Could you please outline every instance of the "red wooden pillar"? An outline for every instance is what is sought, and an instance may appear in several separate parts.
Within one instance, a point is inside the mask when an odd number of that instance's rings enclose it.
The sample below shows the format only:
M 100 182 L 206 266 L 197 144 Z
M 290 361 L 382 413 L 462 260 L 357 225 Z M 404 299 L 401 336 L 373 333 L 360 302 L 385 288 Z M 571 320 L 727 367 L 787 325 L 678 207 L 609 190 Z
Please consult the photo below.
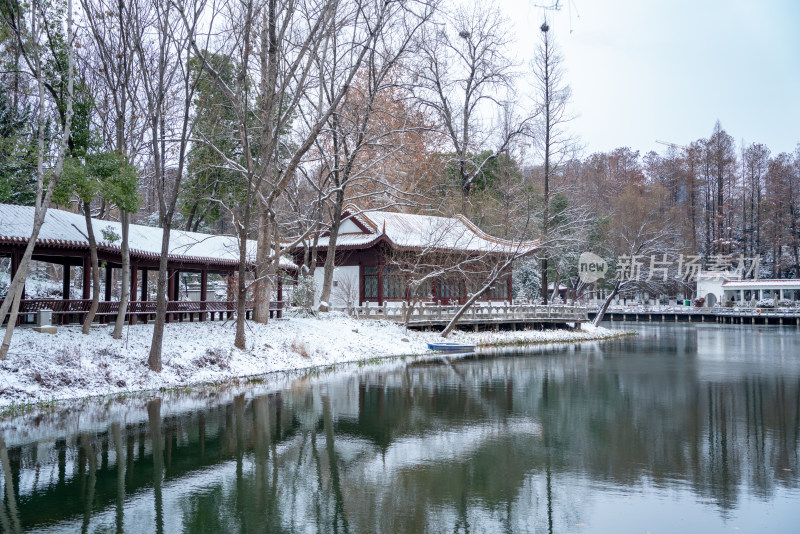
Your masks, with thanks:
M 16 249 L 12 249 L 11 256 L 11 279 L 13 279 L 19 267 L 20 259 L 19 253 Z
M 140 300 L 143 302 L 148 300 L 148 269 L 141 269 L 142 273 L 141 282 L 141 291 Z M 148 314 L 141 314 L 141 320 L 146 324 L 148 320 Z M 131 298 L 136 297 L 133 294 Z
M 91 285 L 91 260 L 89 256 L 85 256 L 83 259 L 83 277 L 82 298 L 83 300 L 91 299 L 91 295 L 90 291 Z
M 105 301 L 111 301 L 112 279 L 113 269 L 109 263 L 106 263 L 105 274 Z
M 180 298 L 180 277 L 181 273 L 177 268 L 174 272 L 174 277 L 173 281 L 174 287 L 173 292 L 174 300 L 179 302 Z M 178 320 L 182 322 L 184 318 L 182 313 L 178 313 Z
M 104 302 L 111 302 L 111 295 L 112 277 L 113 269 L 108 261 L 106 262 L 105 271 L 104 298 Z M 100 315 L 99 319 L 101 323 L 107 323 L 109 316 L 105 315 Z
M 509 273 L 506 283 L 507 285 L 507 299 L 509 302 L 513 302 L 512 291 L 513 287 L 512 280 L 512 273 Z
M 129 300 L 133 300 L 137 294 L 138 278 L 138 265 L 132 263 L 130 266 L 130 281 Z M 129 324 L 133 325 L 137 324 L 137 315 L 132 313 L 128 315 Z
M 199 321 L 205 321 L 206 317 L 206 312 L 207 290 L 208 272 L 206 267 L 201 272 L 201 283 L 200 281 L 201 289 L 200 297 L 201 303 L 201 311 Z
M 141 292 L 140 301 L 148 301 L 148 269 L 141 269 L 142 273 L 141 288 Z
M 71 266 L 65 263 L 63 266 L 62 294 L 62 300 L 69 300 L 70 296 L 70 286 Z
M 377 278 L 378 288 L 377 286 L 378 300 L 378 305 L 381 306 L 383 305 L 383 297 L 384 299 L 383 290 L 383 264 L 379 263 L 378 267 Z

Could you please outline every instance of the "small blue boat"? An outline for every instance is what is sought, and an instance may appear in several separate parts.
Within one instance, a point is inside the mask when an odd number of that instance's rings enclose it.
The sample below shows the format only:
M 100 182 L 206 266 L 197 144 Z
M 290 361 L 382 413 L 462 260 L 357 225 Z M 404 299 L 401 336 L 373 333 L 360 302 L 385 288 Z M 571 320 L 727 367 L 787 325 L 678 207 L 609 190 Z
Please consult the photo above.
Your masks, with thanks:
M 437 343 L 428 343 L 428 348 L 432 350 L 438 351 L 459 352 L 463 352 L 474 351 L 476 347 L 475 345 L 458 343 L 452 342 L 441 342 Z

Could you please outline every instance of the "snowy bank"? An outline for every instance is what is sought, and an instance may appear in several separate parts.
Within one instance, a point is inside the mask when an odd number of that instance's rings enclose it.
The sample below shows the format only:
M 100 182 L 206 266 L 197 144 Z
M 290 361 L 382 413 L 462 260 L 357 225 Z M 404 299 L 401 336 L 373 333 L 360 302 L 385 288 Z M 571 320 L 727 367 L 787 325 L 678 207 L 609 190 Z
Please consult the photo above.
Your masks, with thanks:
M 173 323 L 166 325 L 163 349 L 163 370 L 159 373 L 151 372 L 146 365 L 152 334 L 152 325 L 127 326 L 122 340 L 111 339 L 111 326 L 93 328 L 89 335 L 81 335 L 79 327 L 60 328 L 56 335 L 41 334 L 22 327 L 15 332 L 8 358 L 0 363 L 0 407 L 30 403 L 176 387 L 194 384 L 225 381 L 234 378 L 396 356 L 428 353 L 427 342 L 441 339 L 436 332 L 405 331 L 402 326 L 385 321 L 357 320 L 341 314 L 331 314 L 321 318 L 290 318 L 272 321 L 269 326 L 248 322 L 246 351 L 233 348 L 234 323 Z M 584 324 L 583 331 L 454 332 L 448 340 L 483 345 L 498 345 L 592 340 L 618 336 L 619 332 Z

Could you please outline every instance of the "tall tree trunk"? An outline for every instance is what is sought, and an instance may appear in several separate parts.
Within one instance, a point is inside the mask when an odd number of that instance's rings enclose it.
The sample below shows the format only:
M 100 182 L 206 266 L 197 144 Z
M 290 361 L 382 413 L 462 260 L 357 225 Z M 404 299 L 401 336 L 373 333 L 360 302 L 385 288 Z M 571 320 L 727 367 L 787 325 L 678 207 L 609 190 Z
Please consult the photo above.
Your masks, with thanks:
M 246 333 L 245 328 L 247 292 L 246 280 L 247 264 L 247 232 L 244 225 L 239 225 L 239 262 L 236 293 L 237 297 L 236 306 L 236 324 L 234 346 L 240 350 L 244 350 L 246 346 Z
M 121 211 L 122 242 L 121 245 L 121 268 L 122 272 L 121 281 L 121 293 L 118 314 L 116 318 L 114 330 L 112 335 L 114 339 L 121 339 L 125 319 L 127 312 L 130 295 L 130 280 L 131 274 L 129 244 L 129 232 L 130 214 L 125 211 Z
M 543 75 L 544 89 L 544 119 L 545 131 L 544 148 L 545 152 L 544 157 L 543 211 L 542 222 L 542 233 L 541 237 L 542 249 L 541 274 L 542 301 L 545 306 L 548 302 L 548 259 L 549 253 L 548 249 L 549 219 L 550 189 L 549 184 L 551 169 L 551 138 L 553 125 L 551 121 L 551 106 L 552 102 L 551 85 L 551 69 L 549 40 L 545 25 L 543 26 L 544 36 L 543 44 L 544 48 L 544 71 Z
M 259 213 L 255 270 L 256 280 L 254 294 L 253 320 L 258 323 L 269 324 L 269 309 L 271 293 L 271 281 L 270 276 L 271 256 L 273 247 L 272 240 L 274 222 L 266 207 L 260 206 Z
M 87 238 L 89 242 L 91 262 L 92 280 L 93 284 L 92 295 L 92 303 L 83 323 L 82 332 L 85 335 L 89 334 L 91 326 L 98 310 L 101 287 L 100 280 L 99 265 L 96 240 L 94 234 L 91 216 L 91 203 L 84 200 L 84 213 L 86 224 L 87 234 Z
M 324 269 L 323 281 L 323 285 L 320 298 L 320 305 L 319 310 L 324 312 L 328 311 L 332 308 L 331 297 L 335 265 L 335 254 L 344 202 L 344 192 L 341 186 L 336 192 L 333 218 L 331 222 L 331 227 Z
M 309 276 L 313 279 L 317 266 L 318 256 L 318 252 L 319 232 L 315 232 L 312 243 L 309 264 Z
M 156 317 L 148 360 L 149 369 L 158 372 L 162 371 L 162 349 L 168 301 L 167 284 L 172 282 L 168 278 L 169 244 L 172 218 L 168 218 L 164 223 L 162 231 L 162 243 L 157 282 L 157 298 Z

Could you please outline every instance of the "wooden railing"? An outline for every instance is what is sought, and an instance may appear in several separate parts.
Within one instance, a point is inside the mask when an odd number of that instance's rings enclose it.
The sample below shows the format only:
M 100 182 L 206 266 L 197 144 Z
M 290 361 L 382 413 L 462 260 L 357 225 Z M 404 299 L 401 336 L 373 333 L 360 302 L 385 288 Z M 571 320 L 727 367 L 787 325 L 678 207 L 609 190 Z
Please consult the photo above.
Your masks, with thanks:
M 70 300 L 56 299 L 28 299 L 20 301 L 20 317 L 28 317 L 34 315 L 39 311 L 47 309 L 52 310 L 53 318 L 55 323 L 64 324 L 71 322 L 81 322 L 93 302 L 89 299 Z M 232 317 L 236 305 L 235 301 L 168 301 L 167 306 L 167 320 L 192 321 L 196 318 L 202 321 L 207 319 L 212 320 L 216 318 L 222 319 Z M 128 305 L 128 318 L 134 317 L 145 321 L 156 313 L 157 301 L 131 301 Z M 105 322 L 119 313 L 119 301 L 100 301 L 96 316 L 100 322 Z M 270 316 L 281 317 L 285 305 L 284 301 L 270 301 Z M 246 317 L 251 315 L 254 303 L 248 302 L 246 306 Z
M 643 306 L 610 306 L 606 313 L 625 314 L 631 315 L 636 314 L 665 314 L 733 316 L 739 317 L 744 316 L 756 316 L 761 315 L 775 317 L 800 317 L 800 308 L 787 308 L 783 307 L 775 308 L 740 307 L 725 307 L 717 306 L 713 307 L 675 306 Z M 600 307 L 592 307 L 589 312 L 596 313 Z
M 546 306 L 542 305 L 518 305 L 484 306 L 476 305 L 469 308 L 459 319 L 459 324 L 482 324 L 535 322 L 548 323 L 561 323 L 584 322 L 588 321 L 588 311 L 586 307 L 565 305 Z M 459 310 L 461 306 L 429 306 L 414 307 L 409 318 L 409 325 L 434 324 L 442 324 L 450 321 Z M 353 314 L 360 318 L 389 320 L 396 322 L 404 322 L 407 308 L 404 302 L 401 306 L 361 306 L 353 308 Z

